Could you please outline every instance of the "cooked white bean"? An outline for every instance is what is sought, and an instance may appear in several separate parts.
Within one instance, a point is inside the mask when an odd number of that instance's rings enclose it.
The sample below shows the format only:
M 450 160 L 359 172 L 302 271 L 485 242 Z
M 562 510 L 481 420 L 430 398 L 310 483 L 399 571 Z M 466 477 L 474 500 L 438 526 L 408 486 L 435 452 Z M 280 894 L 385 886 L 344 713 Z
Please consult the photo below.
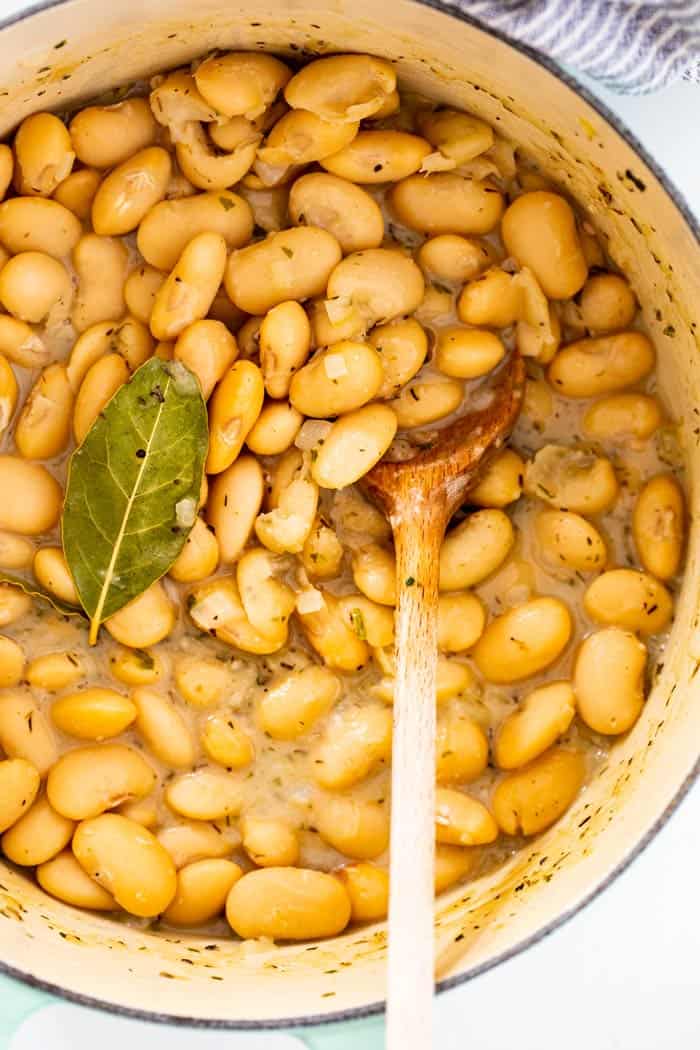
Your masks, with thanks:
M 209 420 L 210 438 L 206 469 L 208 474 L 219 474 L 231 466 L 237 458 L 248 435 L 259 416 L 264 401 L 264 386 L 262 372 L 258 366 L 247 360 L 239 360 L 225 373 L 214 391 L 209 404 Z
M 40 797 L 9 830 L 4 833 L 0 844 L 6 857 L 15 864 L 34 867 L 50 860 L 62 851 L 71 840 L 76 824 L 55 811 L 45 797 Z
M 612 393 L 637 383 L 653 370 L 655 359 L 654 348 L 647 336 L 638 331 L 630 331 L 594 338 L 586 338 L 567 345 L 557 353 L 548 369 L 548 379 L 555 390 L 566 397 L 585 398 Z
M 177 880 L 175 868 L 168 853 L 148 829 L 118 814 L 103 814 L 92 819 L 84 820 L 76 830 L 72 845 L 74 855 L 85 872 L 108 891 L 125 911 L 140 917 L 152 917 L 163 913 L 176 894 Z
M 198 89 L 210 105 L 218 112 L 230 117 L 241 115 L 250 120 L 262 115 L 291 77 L 291 70 L 280 60 L 270 55 L 258 52 L 229 52 L 222 55 L 215 55 L 202 62 L 195 71 L 195 78 Z
M 102 169 L 116 167 L 152 143 L 155 139 L 157 127 L 146 99 L 135 97 L 110 106 L 93 106 L 80 110 L 71 121 L 69 130 L 77 157 L 83 164 Z
M 217 233 L 223 237 L 229 249 L 240 248 L 250 240 L 253 227 L 253 219 L 250 205 L 240 196 L 225 188 L 216 192 L 201 193 L 175 200 L 165 200 L 158 203 L 144 216 L 138 228 L 137 243 L 139 251 L 148 264 L 162 271 L 169 271 L 174 267 L 189 241 L 196 235 L 207 232 Z
M 508 683 L 529 677 L 555 662 L 568 643 L 572 629 L 571 617 L 567 608 L 559 599 L 548 597 L 533 599 L 515 607 L 491 621 L 482 635 L 473 652 L 475 663 L 482 674 L 491 682 Z
M 26 251 L 13 256 L 0 270 L 0 298 L 6 310 L 21 321 L 36 323 L 44 321 L 51 315 L 65 317 L 68 312 L 73 294 L 72 282 L 64 266 L 50 255 L 36 251 Z
M 40 780 L 38 771 L 30 762 L 22 758 L 9 758 L 0 762 L 0 832 L 4 832 L 18 821 L 26 813 L 36 797 L 39 789 Z
M 70 211 L 56 201 L 33 197 L 15 197 L 0 204 L 0 241 L 11 254 L 30 251 L 44 252 L 59 260 L 68 256 L 77 243 L 83 231 L 79 219 Z
M 384 372 L 380 355 L 366 343 L 342 341 L 316 355 L 311 362 L 300 369 L 292 378 L 289 393 L 291 403 L 301 414 L 315 418 L 333 417 L 353 411 L 372 400 L 378 392 L 384 379 Z
M 190 325 L 206 316 L 222 280 L 226 263 L 226 242 L 219 233 L 204 232 L 193 237 L 183 251 L 173 270 L 156 294 L 150 321 L 151 332 L 156 339 L 169 340 L 176 338 Z
M 93 200 L 101 181 L 101 174 L 93 168 L 86 167 L 72 173 L 57 186 L 53 193 L 53 199 L 74 213 L 78 219 L 84 222 L 90 216 Z
M 214 530 L 222 563 L 231 563 L 236 560 L 250 538 L 263 501 L 264 483 L 262 468 L 254 456 L 242 455 L 228 468 L 213 478 L 207 504 L 207 521 Z
M 536 758 L 548 749 L 569 727 L 575 714 L 575 698 L 571 683 L 567 681 L 558 681 L 538 687 L 526 696 L 517 710 L 507 717 L 500 727 L 494 742 L 494 758 L 500 768 L 509 770 L 522 766 Z
M 514 544 L 515 537 L 511 521 L 503 511 L 495 509 L 485 509 L 472 514 L 448 533 L 443 542 L 440 554 L 440 591 L 457 591 L 471 587 L 481 582 L 498 569 L 505 560 Z
M 235 305 L 251 314 L 263 314 L 280 303 L 293 299 L 302 300 L 325 292 L 329 276 L 341 257 L 341 249 L 335 237 L 320 227 L 309 226 L 291 228 L 271 234 L 265 240 L 233 252 L 229 258 L 224 279 L 227 292 Z M 2 229 L 0 224 L 0 239 L 2 239 Z
M 485 805 L 477 800 L 455 789 L 442 787 L 437 787 L 436 792 L 435 825 L 436 829 L 436 841 L 441 843 L 460 846 L 470 846 L 484 844 L 494 841 L 499 835 L 498 825 Z
M 21 758 L 31 763 L 42 779 L 55 763 L 58 751 L 54 735 L 45 716 L 28 694 L 20 692 L 7 690 L 0 698 L 0 746 L 9 758 Z
M 635 546 L 641 562 L 646 570 L 660 579 L 667 580 L 674 576 L 679 568 L 685 540 L 686 516 L 685 500 L 680 485 L 671 475 L 658 475 L 648 481 L 639 495 L 633 513 L 632 527 Z
M 406 132 L 394 130 L 363 130 L 354 136 L 350 144 L 321 160 L 321 166 L 333 174 L 354 183 L 368 184 L 394 182 L 412 175 L 419 170 L 424 160 L 431 153 L 431 145 L 423 138 Z
M 194 764 L 196 754 L 194 742 L 187 724 L 181 712 L 167 695 L 146 686 L 141 686 L 134 689 L 131 694 L 131 702 L 134 709 L 135 727 L 149 749 L 160 761 L 171 767 L 178 768 L 186 768 Z
M 600 570 L 605 564 L 608 554 L 605 542 L 595 526 L 579 515 L 567 511 L 543 510 L 536 517 L 534 523 L 536 537 L 543 559 L 552 566 L 580 572 L 590 572 Z
M 584 778 L 585 762 L 582 753 L 560 749 L 552 749 L 525 767 L 507 775 L 499 782 L 492 799 L 493 812 L 502 830 L 509 835 L 523 834 L 527 836 L 541 832 L 558 820 L 569 807 L 578 793 Z
M 156 581 L 144 592 L 106 620 L 104 625 L 115 640 L 124 645 L 137 649 L 144 649 L 164 639 L 172 630 L 175 624 L 176 616 L 175 609 L 160 581 Z
M 325 229 L 336 238 L 344 254 L 379 247 L 384 237 L 384 222 L 381 210 L 373 198 L 360 187 L 345 179 L 326 172 L 312 172 L 295 180 L 289 194 L 289 215 L 294 225 L 311 225 Z
M 525 465 L 522 459 L 513 449 L 506 448 L 490 461 L 481 476 L 481 481 L 469 492 L 469 501 L 476 506 L 502 508 L 519 499 L 522 489 Z
M 242 795 L 240 782 L 232 775 L 220 770 L 204 768 L 195 772 L 182 775 L 170 781 L 165 790 L 164 795 L 167 804 L 177 813 L 189 819 L 206 821 L 219 820 L 238 815 L 242 804 Z
M 80 601 L 65 556 L 61 547 L 45 547 L 37 551 L 33 563 L 33 572 L 38 582 L 48 591 L 62 601 L 70 605 L 79 605 Z
M 449 376 L 465 379 L 477 378 L 486 374 L 498 365 L 505 355 L 505 348 L 498 336 L 492 332 L 476 329 L 468 329 L 461 326 L 450 326 L 439 330 L 435 356 L 435 363 L 439 370 Z
M 487 767 L 489 747 L 487 738 L 483 730 L 476 722 L 454 705 L 448 712 L 440 717 L 437 728 L 436 745 L 436 778 L 439 783 L 466 783 L 476 780 Z
M 126 801 L 143 797 L 151 791 L 156 781 L 156 773 L 139 752 L 122 744 L 104 744 L 86 747 L 64 753 L 51 767 L 47 782 L 47 796 L 55 811 L 72 820 L 82 820 L 93 817 Z
M 662 420 L 661 408 L 655 398 L 637 393 L 611 395 L 594 402 L 586 412 L 582 420 L 583 430 L 587 436 L 604 441 L 642 441 L 648 438 L 661 426 Z
M 601 513 L 611 508 L 617 499 L 619 487 L 612 463 L 607 458 L 601 457 L 590 451 L 557 445 L 545 445 L 525 467 L 524 489 L 527 495 L 538 498 L 558 509 L 584 515 Z
M 285 97 L 290 106 L 310 110 L 331 121 L 354 122 L 377 114 L 396 88 L 396 74 L 392 65 L 386 60 L 368 55 L 338 55 L 315 60 L 304 67 L 292 77 L 285 89 Z
M 13 493 L 13 501 L 0 501 L 0 528 L 26 535 L 36 535 L 50 530 L 57 523 L 64 495 L 59 484 L 43 465 L 26 461 L 12 455 L 0 455 L 0 491 Z
M 94 324 L 104 321 L 115 321 L 122 317 L 125 311 L 124 286 L 127 272 L 128 254 L 126 247 L 121 241 L 111 237 L 101 237 L 91 233 L 83 235 L 73 250 L 72 259 L 79 280 L 78 289 L 71 317 L 72 323 L 78 332 L 82 332 Z
M 87 874 L 79 864 L 71 850 L 67 849 L 50 860 L 38 866 L 36 876 L 39 885 L 52 896 L 73 906 L 98 911 L 115 911 L 118 907 L 113 897 Z
M 596 732 L 611 735 L 623 734 L 635 723 L 641 712 L 644 702 L 644 677 L 647 654 L 646 646 L 630 632 L 612 625 L 588 636 L 579 647 L 575 664 L 573 681 L 578 714 L 587 725 Z
M 337 851 L 355 859 L 363 860 L 376 858 L 386 851 L 389 841 L 389 815 L 386 805 L 364 800 L 337 795 L 321 797 L 314 806 L 314 821 L 322 838 Z
M 292 300 L 280 303 L 268 311 L 259 326 L 259 340 L 260 366 L 262 370 L 265 388 L 270 397 L 280 399 L 288 396 L 293 376 L 306 360 L 310 349 L 311 332 L 308 318 L 304 310 L 298 302 Z
M 392 210 L 402 224 L 431 236 L 442 234 L 457 234 L 468 235 L 489 233 L 497 224 L 503 212 L 503 196 L 496 187 L 477 179 L 466 179 L 457 174 L 446 172 L 426 176 L 415 174 L 397 183 L 388 195 Z
M 280 867 L 247 872 L 231 889 L 226 903 L 226 916 L 233 930 L 243 939 L 263 937 L 282 940 L 312 940 L 336 935 L 344 929 L 350 919 L 351 907 L 348 893 L 338 879 L 323 872 L 307 869 Z
M 388 406 L 374 403 L 348 413 L 333 423 L 311 466 L 311 473 L 317 484 L 325 488 L 340 489 L 356 482 L 362 477 L 380 460 L 391 444 L 396 433 L 398 422 L 396 413 Z
M 418 250 L 417 259 L 423 270 L 436 278 L 463 284 L 475 278 L 493 262 L 493 252 L 488 243 L 454 234 L 440 234 L 426 240 Z
M 365 329 L 415 311 L 423 299 L 425 284 L 421 271 L 412 259 L 393 249 L 378 248 L 352 253 L 345 258 L 329 273 L 326 296 L 329 302 L 337 300 L 343 308 L 356 317 L 358 322 Z
M 51 364 L 44 369 L 29 394 L 15 425 L 15 443 L 19 452 L 28 460 L 51 459 L 64 450 L 70 437 L 71 419 L 74 409 L 74 397 L 66 367 L 62 364 Z
M 228 895 L 233 885 L 243 876 L 243 870 L 236 864 L 228 860 L 211 858 L 199 861 L 184 867 L 178 872 L 176 894 L 163 914 L 163 920 L 170 925 L 197 927 L 209 922 L 224 910 Z
M 161 147 L 151 146 L 138 152 L 110 172 L 102 182 L 94 198 L 91 215 L 94 232 L 100 235 L 115 236 L 125 234 L 134 230 L 153 206 L 164 197 L 171 174 L 172 167 L 169 154 Z
M 347 788 L 366 778 L 380 763 L 388 761 L 391 755 L 392 733 L 392 716 L 389 710 L 379 705 L 367 704 L 356 709 L 347 709 L 336 713 L 327 725 L 325 733 L 314 754 L 314 777 L 323 787 L 335 790 Z

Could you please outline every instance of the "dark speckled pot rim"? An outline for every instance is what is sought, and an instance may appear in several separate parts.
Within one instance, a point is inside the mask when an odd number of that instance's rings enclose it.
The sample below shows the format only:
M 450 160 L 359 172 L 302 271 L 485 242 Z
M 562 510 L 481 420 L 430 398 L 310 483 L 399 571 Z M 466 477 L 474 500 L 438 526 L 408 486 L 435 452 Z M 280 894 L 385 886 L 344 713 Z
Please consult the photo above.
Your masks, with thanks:
M 366 1019 L 384 1012 L 384 1000 L 345 1010 L 302 1017 L 256 1020 L 226 1020 L 197 1018 L 132 1008 L 72 991 L 52 982 L 39 979 L 0 960 L 0 973 L 16 979 L 30 986 L 85 1007 L 99 1009 L 121 1016 L 150 1022 L 210 1029 L 257 1031 L 323 1026 Z M 681 192 L 627 126 L 600 100 L 573 76 L 552 59 L 492 28 L 475 18 L 440 0 L 414 0 L 421 4 L 469 25 L 501 41 L 547 70 L 591 106 L 620 136 L 641 159 L 656 178 L 683 218 L 700 248 L 700 224 Z M 700 775 L 700 755 L 693 768 L 684 780 L 673 798 L 635 847 L 587 894 L 537 931 L 491 959 L 458 975 L 441 980 L 435 987 L 438 993 L 458 987 L 518 955 L 544 940 L 580 912 L 614 882 L 644 850 L 671 818 Z M 42 12 L 62 6 L 71 0 L 39 0 L 17 13 L 0 21 L 0 31 Z

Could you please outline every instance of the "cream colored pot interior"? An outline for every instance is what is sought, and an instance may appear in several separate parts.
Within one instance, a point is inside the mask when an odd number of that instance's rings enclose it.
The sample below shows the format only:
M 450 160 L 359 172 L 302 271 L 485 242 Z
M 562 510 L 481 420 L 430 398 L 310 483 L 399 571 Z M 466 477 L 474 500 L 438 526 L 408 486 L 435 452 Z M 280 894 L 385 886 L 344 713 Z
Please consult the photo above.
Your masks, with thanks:
M 692 320 L 700 279 L 700 248 L 683 218 L 654 176 L 601 116 L 554 76 L 508 46 L 447 15 L 404 0 L 334 0 L 317 5 L 298 0 L 277 3 L 165 0 L 103 4 L 77 0 L 41 12 L 0 32 L 0 129 L 4 134 L 25 115 L 40 108 L 61 108 L 127 81 L 178 64 L 212 48 L 263 48 L 292 55 L 300 52 L 369 51 L 395 59 L 404 84 L 478 114 L 534 156 L 545 170 L 581 203 L 608 240 L 613 258 L 632 279 L 660 354 L 664 396 L 685 423 L 693 516 L 698 502 L 700 462 L 693 411 L 700 402 L 700 333 Z M 326 943 L 289 947 L 223 942 L 213 946 L 195 937 L 162 937 L 75 911 L 43 895 L 35 884 L 11 870 L 0 870 L 0 959 L 7 965 L 77 993 L 140 1010 L 228 1021 L 295 1019 L 377 1003 L 383 990 L 386 937 L 383 925 L 360 929 Z M 694 526 L 684 587 L 669 648 L 642 718 L 563 820 L 499 873 L 441 898 L 436 908 L 436 933 L 443 977 L 478 969 L 510 951 L 580 903 L 634 851 L 672 803 L 697 762 L 700 731 L 700 632 L 698 628 L 698 529 Z

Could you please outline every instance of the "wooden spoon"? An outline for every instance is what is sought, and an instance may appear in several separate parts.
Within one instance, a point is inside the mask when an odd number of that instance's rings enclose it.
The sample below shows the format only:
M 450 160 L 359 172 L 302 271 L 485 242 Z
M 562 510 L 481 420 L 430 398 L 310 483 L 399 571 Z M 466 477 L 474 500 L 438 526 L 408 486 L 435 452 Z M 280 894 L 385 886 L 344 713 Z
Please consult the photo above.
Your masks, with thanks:
M 440 432 L 437 443 L 400 462 L 382 460 L 363 479 L 364 490 L 386 512 L 394 534 L 397 576 L 396 673 L 395 679 L 390 860 L 390 887 L 386 1047 L 390 1050 L 428 1050 L 432 1045 L 432 1005 L 434 970 L 435 711 L 439 553 L 447 524 L 492 455 L 504 444 L 518 416 L 524 392 L 525 370 L 521 357 L 515 352 L 499 373 L 488 404 L 468 412 Z

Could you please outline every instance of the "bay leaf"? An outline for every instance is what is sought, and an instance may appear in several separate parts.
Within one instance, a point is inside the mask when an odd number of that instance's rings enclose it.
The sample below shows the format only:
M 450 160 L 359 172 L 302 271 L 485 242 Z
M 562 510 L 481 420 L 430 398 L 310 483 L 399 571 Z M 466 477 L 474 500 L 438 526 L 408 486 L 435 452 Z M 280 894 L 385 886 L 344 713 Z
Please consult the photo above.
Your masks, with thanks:
M 100 624 L 138 596 L 168 571 L 180 552 L 195 521 L 208 443 L 207 411 L 196 376 L 180 363 L 151 358 L 114 395 L 70 459 L 62 523 L 63 549 L 82 604 L 91 621 L 90 642 L 95 643 Z
M 64 615 L 84 617 L 85 613 L 81 607 L 69 604 L 45 590 L 34 581 L 5 572 L 0 572 L 0 584 L 7 583 L 20 589 L 25 593 L 33 598 L 47 602 L 57 611 Z

